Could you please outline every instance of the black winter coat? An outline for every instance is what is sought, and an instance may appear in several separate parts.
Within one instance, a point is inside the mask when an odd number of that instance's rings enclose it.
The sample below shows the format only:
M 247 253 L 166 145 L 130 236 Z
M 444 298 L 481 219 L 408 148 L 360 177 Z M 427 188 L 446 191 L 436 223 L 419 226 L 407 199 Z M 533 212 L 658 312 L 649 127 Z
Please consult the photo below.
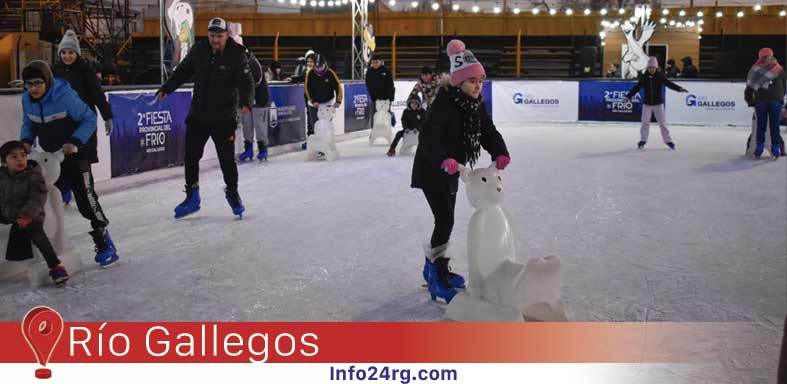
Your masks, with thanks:
M 459 174 L 449 175 L 439 167 L 445 159 L 452 158 L 461 164 L 465 164 L 467 160 L 463 144 L 464 128 L 463 113 L 450 102 L 448 92 L 439 92 L 428 112 L 423 126 L 419 133 L 419 143 L 413 165 L 411 187 L 433 191 L 455 193 L 458 189 Z M 481 104 L 480 110 L 481 118 L 481 137 L 480 141 L 482 148 L 489 152 L 493 160 L 502 155 L 509 156 L 508 150 L 504 141 L 486 110 L 485 104 Z
M 267 81 L 264 75 L 264 69 L 254 54 L 247 49 L 246 51 L 250 69 L 255 86 L 254 101 L 254 105 L 260 107 L 267 107 L 270 102 L 270 95 Z
M 318 75 L 315 70 L 309 70 L 306 75 L 306 79 L 304 84 L 305 98 L 310 105 L 312 102 L 325 103 L 335 98 L 335 103 L 341 103 L 343 98 L 343 88 L 341 82 L 335 72 L 328 67 L 322 76 Z
M 112 110 L 109 104 L 93 67 L 79 56 L 75 62 L 70 65 L 59 62 L 53 67 L 53 73 L 56 78 L 60 78 L 66 80 L 69 84 L 77 93 L 80 99 L 95 113 L 97 107 L 104 121 L 111 120 L 113 116 Z M 97 150 L 97 140 L 96 133 L 94 133 L 84 147 L 85 158 L 92 163 L 98 163 Z
M 424 109 L 420 108 L 416 110 L 411 109 L 409 106 L 403 112 L 401 118 L 403 129 L 414 129 L 421 130 L 426 118 L 427 113 Z
M 12 175 L 5 166 L 0 168 L 0 222 L 7 223 L 13 223 L 20 215 L 27 215 L 36 222 L 43 223 L 45 218 L 44 207 L 47 197 L 48 189 L 39 164 L 29 159 L 27 168 L 20 172 Z
M 377 69 L 375 69 L 370 66 L 367 71 L 365 80 L 368 92 L 372 100 L 387 100 L 394 101 L 395 90 L 391 72 L 383 64 Z
M 664 103 L 664 95 L 662 90 L 665 85 L 671 89 L 680 92 L 686 91 L 684 89 L 666 78 L 664 74 L 660 71 L 656 71 L 653 75 L 646 71 L 645 73 L 639 76 L 638 82 L 627 95 L 628 99 L 634 97 L 641 88 L 644 88 L 644 99 L 643 101 L 645 105 L 658 105 Z
M 183 61 L 179 64 L 170 78 L 158 91 L 170 94 L 193 77 L 194 85 L 190 109 L 187 121 L 200 121 L 201 123 L 230 122 L 234 125 L 238 110 L 238 106 L 245 106 L 251 108 L 253 106 L 254 84 L 247 59 L 246 48 L 229 38 L 222 53 L 214 54 L 208 40 L 203 40 L 192 47 Z

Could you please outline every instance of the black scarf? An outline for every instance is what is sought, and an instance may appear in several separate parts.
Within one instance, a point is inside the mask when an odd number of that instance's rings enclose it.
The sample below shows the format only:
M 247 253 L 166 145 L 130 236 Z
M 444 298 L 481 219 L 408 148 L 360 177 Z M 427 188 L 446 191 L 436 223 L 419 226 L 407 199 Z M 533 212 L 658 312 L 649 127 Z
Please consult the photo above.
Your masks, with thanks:
M 468 165 L 472 168 L 478 160 L 480 154 L 481 124 L 480 107 L 483 102 L 481 95 L 475 99 L 471 97 L 456 87 L 448 87 L 448 96 L 450 101 L 463 115 L 463 145 L 465 152 Z

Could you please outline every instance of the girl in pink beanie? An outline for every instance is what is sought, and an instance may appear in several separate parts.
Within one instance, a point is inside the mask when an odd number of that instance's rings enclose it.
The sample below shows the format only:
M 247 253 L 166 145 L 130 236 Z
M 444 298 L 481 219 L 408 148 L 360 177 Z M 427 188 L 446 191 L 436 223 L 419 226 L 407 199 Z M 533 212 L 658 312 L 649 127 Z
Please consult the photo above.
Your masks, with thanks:
M 486 77 L 483 67 L 461 41 L 453 40 L 446 46 L 451 65 L 449 85 L 438 93 L 431 106 L 419 135 L 419 145 L 414 159 L 411 186 L 422 190 L 433 214 L 435 223 L 430 242 L 426 249 L 423 277 L 427 282 L 432 298 L 439 297 L 449 302 L 457 292 L 456 288 L 464 288 L 464 278 L 450 271 L 446 253 L 454 222 L 454 212 L 458 187 L 458 168 L 460 163 L 473 167 L 478 161 L 482 147 L 490 154 L 498 169 L 503 169 L 511 162 L 505 143 L 488 113 L 481 97 L 482 82 Z
M 631 102 L 631 98 L 638 93 L 641 88 L 644 89 L 644 96 L 642 108 L 641 123 L 641 138 L 637 145 L 638 149 L 644 149 L 649 136 L 649 128 L 651 116 L 655 114 L 658 123 L 660 127 L 663 141 L 672 151 L 676 148 L 666 125 L 664 107 L 664 94 L 662 90 L 664 86 L 668 87 L 678 92 L 688 92 L 687 90 L 677 85 L 668 79 L 659 69 L 659 64 L 657 58 L 651 56 L 648 61 L 647 68 L 644 73 L 640 75 L 638 82 L 628 93 L 624 99 L 627 102 Z

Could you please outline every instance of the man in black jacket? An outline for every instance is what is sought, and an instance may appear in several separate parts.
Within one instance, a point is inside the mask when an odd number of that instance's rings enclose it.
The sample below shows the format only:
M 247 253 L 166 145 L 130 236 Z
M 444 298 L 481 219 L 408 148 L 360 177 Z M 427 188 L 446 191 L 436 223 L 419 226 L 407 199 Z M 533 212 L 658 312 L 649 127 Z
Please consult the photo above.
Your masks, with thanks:
M 234 215 L 241 216 L 245 209 L 238 193 L 238 174 L 234 156 L 234 146 L 237 112 L 240 104 L 242 114 L 249 113 L 253 103 L 254 83 L 250 71 L 245 48 L 228 38 L 226 21 L 220 18 L 210 19 L 208 30 L 209 40 L 200 42 L 191 48 L 187 56 L 178 66 L 171 77 L 157 92 L 157 97 L 162 100 L 184 83 L 193 77 L 194 86 L 189 113 L 187 120 L 185 165 L 186 199 L 175 208 L 175 217 L 180 218 L 198 211 L 200 203 L 198 180 L 199 164 L 208 138 L 213 139 L 226 186 L 225 195 Z
M 395 93 L 394 83 L 391 72 L 386 68 L 382 59 L 378 54 L 374 54 L 370 62 L 369 68 L 367 70 L 365 80 L 368 92 L 371 98 L 370 122 L 373 126 L 373 117 L 376 111 L 376 100 L 389 100 L 393 104 Z
M 334 108 L 338 108 L 342 102 L 343 94 L 343 88 L 340 80 L 338 76 L 332 69 L 328 67 L 327 60 L 323 54 L 318 53 L 314 57 L 314 68 L 309 70 L 306 75 L 304 84 L 305 98 L 308 106 L 307 127 L 307 135 L 314 135 L 314 125 L 317 120 L 317 112 L 320 104 L 327 103 L 334 99 Z

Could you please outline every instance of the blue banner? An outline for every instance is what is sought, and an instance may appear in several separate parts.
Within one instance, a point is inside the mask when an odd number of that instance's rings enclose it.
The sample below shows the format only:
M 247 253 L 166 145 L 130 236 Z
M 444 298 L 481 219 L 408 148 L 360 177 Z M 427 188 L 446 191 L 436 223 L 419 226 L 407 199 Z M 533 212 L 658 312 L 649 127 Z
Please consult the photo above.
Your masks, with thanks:
M 306 115 L 305 111 L 306 105 L 303 85 L 286 85 L 284 86 L 276 86 L 270 87 L 270 96 L 271 102 L 268 122 L 268 145 L 272 146 L 297 142 L 305 140 L 306 134 Z
M 636 84 L 636 82 L 630 81 L 600 81 L 588 80 L 590 81 L 579 81 L 579 120 L 604 121 L 640 121 L 641 117 L 643 92 L 641 89 L 628 103 L 623 100 L 625 96 Z
M 371 116 L 371 98 L 364 83 L 352 83 L 348 84 L 344 84 L 344 132 L 346 133 L 369 129 Z
M 153 93 L 110 93 L 108 99 L 114 114 L 110 140 L 111 156 L 111 176 L 116 177 L 171 166 L 182 165 L 185 155 L 185 145 L 186 117 L 188 113 L 191 96 L 189 92 L 174 92 L 163 101 L 158 101 Z
M 488 113 L 493 118 L 493 113 L 492 104 L 493 106 L 492 97 L 492 81 L 484 81 L 482 90 L 481 94 Z

